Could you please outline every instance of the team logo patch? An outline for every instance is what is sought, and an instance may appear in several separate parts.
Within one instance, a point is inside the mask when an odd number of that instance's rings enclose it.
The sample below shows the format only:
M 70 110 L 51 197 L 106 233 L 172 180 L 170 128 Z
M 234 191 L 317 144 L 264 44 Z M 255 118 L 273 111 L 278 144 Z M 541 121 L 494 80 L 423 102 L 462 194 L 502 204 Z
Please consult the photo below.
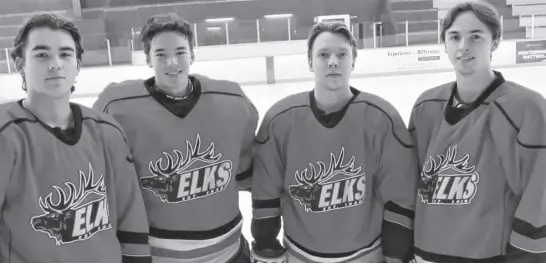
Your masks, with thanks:
M 200 151 L 201 141 L 199 134 L 194 145 L 187 141 L 186 155 L 183 155 L 181 151 L 177 150 L 173 151 L 176 158 L 174 158 L 168 153 L 163 153 L 165 160 L 162 158 L 154 162 L 149 162 L 149 169 L 152 175 L 140 178 L 140 183 L 143 189 L 151 191 L 164 203 L 176 203 L 189 201 L 215 194 L 224 190 L 228 185 L 231 179 L 232 173 L 232 162 L 229 160 L 221 160 L 221 154 L 214 154 L 214 143 L 211 143 L 205 151 Z M 198 161 L 206 165 L 196 168 L 189 169 L 191 165 Z
M 447 151 L 446 155 L 441 154 L 437 156 L 438 160 L 430 156 L 423 166 L 420 179 L 418 191 L 422 203 L 427 204 L 470 204 L 476 193 L 478 187 L 479 175 L 475 170 L 475 166 L 468 167 L 469 153 L 460 159 L 456 160 L 457 154 L 457 146 L 450 146 Z
M 71 182 L 63 183 L 68 189 L 68 194 L 60 186 L 53 186 L 59 197 L 57 203 L 53 202 L 52 193 L 48 194 L 45 199 L 39 198 L 39 204 L 44 214 L 32 217 L 30 222 L 33 230 L 45 233 L 56 241 L 56 245 L 60 245 L 89 239 L 92 236 L 102 230 L 110 229 L 112 227 L 109 217 L 109 208 L 107 198 L 107 194 L 103 174 L 96 180 L 90 163 L 88 177 L 80 169 L 79 174 L 79 189 Z
M 306 212 L 323 212 L 351 207 L 359 205 L 363 203 L 366 192 L 366 175 L 362 171 L 360 166 L 355 169 L 355 158 L 353 155 L 347 164 L 343 164 L 344 158 L 344 149 L 343 147 L 338 157 L 330 152 L 330 162 L 327 169 L 325 164 L 321 161 L 317 162 L 318 170 L 313 164 L 301 171 L 295 171 L 295 178 L 298 184 L 289 186 L 289 192 L 292 198 L 296 200 L 304 207 Z

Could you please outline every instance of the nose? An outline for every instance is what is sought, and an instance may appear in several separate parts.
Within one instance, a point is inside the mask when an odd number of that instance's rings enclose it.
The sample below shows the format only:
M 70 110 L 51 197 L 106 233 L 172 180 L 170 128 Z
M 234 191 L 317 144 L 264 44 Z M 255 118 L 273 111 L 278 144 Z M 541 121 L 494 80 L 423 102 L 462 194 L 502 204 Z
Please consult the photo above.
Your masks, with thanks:
M 50 61 L 49 68 L 50 70 L 54 70 L 57 71 L 62 69 L 62 66 L 61 59 L 57 57 L 55 57 Z
M 468 38 L 463 38 L 465 37 L 461 38 L 461 41 L 460 41 L 458 46 L 459 50 L 467 51 L 469 48 L 469 43 Z
M 178 63 L 178 58 L 177 60 L 176 56 L 172 56 L 168 58 L 167 57 L 166 64 L 169 65 L 177 65 Z
M 338 58 L 334 55 L 331 55 L 328 61 L 328 65 L 330 68 L 334 68 L 338 67 L 339 63 L 339 62 Z

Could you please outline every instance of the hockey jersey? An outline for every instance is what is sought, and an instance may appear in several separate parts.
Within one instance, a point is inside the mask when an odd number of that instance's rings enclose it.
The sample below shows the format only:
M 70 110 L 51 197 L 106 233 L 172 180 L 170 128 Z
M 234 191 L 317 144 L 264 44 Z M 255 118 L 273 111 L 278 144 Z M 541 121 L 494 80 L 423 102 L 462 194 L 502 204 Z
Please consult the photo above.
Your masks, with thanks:
M 410 122 L 410 130 L 418 150 L 419 161 L 422 166 L 418 188 L 415 224 L 415 252 L 417 261 L 442 262 L 546 262 L 546 199 L 546 112 L 546 102 L 542 96 L 535 92 L 509 81 L 505 81 L 501 73 L 495 71 L 496 79 L 474 102 L 457 108 L 454 103 L 457 98 L 456 83 L 449 83 L 427 91 L 420 96 L 413 109 Z
M 351 88 L 353 96 L 341 111 L 326 114 L 317 107 L 313 91 L 292 95 L 275 104 L 267 113 L 257 135 L 257 145 L 252 186 L 253 210 L 253 219 L 262 219 L 282 216 L 284 232 L 284 245 L 287 249 L 288 262 L 380 262 L 385 260 L 384 256 L 405 260 L 411 252 L 413 220 L 418 169 L 411 138 L 400 116 L 393 106 L 379 97 Z
M 155 90 L 154 78 L 127 81 L 107 87 L 93 107 L 111 115 L 118 121 L 126 132 L 143 193 L 150 223 L 150 241 L 154 262 L 228 262 L 240 251 L 242 216 L 239 209 L 238 197 L 239 185 L 243 188 L 249 187 L 252 170 L 253 143 L 258 120 L 258 112 L 236 83 L 211 79 L 193 74 L 190 78 L 193 88 L 190 97 L 184 100 L 168 99 L 166 95 Z
M 71 104 L 75 126 L 67 130 L 54 129 L 39 120 L 22 105 L 22 100 L 0 105 L 0 212 L 0 258 L 2 262 L 134 262 L 151 261 L 148 240 L 148 225 L 144 205 L 129 151 L 122 130 L 112 118 L 76 104 Z

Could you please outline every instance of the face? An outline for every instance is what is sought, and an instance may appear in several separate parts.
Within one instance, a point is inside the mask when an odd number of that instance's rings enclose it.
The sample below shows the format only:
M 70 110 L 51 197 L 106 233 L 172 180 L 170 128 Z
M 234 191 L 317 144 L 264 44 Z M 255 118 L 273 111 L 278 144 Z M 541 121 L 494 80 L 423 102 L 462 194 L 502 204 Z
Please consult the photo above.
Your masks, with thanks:
M 473 12 L 466 12 L 459 15 L 450 28 L 445 32 L 445 47 L 450 60 L 454 67 L 456 72 L 463 75 L 469 75 L 478 72 L 485 72 L 491 70 L 491 53 L 498 47 L 498 41 L 493 41 L 491 32 L 486 25 L 477 18 Z
M 154 69 L 156 84 L 163 89 L 174 92 L 184 89 L 187 85 L 190 66 L 193 61 L 193 57 L 190 52 L 190 46 L 186 37 L 179 33 L 170 31 L 172 32 L 163 32 L 156 35 L 152 40 L 150 44 L 150 52 L 148 58 L 148 65 Z
M 349 85 L 349 81 L 354 65 L 354 59 L 352 51 L 352 47 L 348 39 L 339 34 L 336 34 L 328 32 L 324 32 L 319 34 L 314 43 L 309 64 L 310 70 L 315 74 L 315 82 L 317 87 L 324 87 L 329 90 L 336 90 Z
M 21 73 L 25 77 L 27 92 L 30 94 L 38 94 L 47 96 L 53 98 L 58 98 L 70 95 L 70 91 L 79 72 L 80 64 L 76 55 L 76 46 L 74 40 L 68 32 L 61 30 L 53 30 L 46 27 L 32 29 L 29 33 L 26 46 L 24 51 L 24 59 L 19 58 L 17 64 L 20 65 Z

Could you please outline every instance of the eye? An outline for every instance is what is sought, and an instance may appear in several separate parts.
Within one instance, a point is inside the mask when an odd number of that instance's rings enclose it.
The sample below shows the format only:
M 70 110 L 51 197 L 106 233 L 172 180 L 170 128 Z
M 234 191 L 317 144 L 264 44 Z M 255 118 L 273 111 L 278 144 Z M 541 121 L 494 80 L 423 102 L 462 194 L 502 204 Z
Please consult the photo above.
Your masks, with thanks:
M 319 57 L 323 57 L 324 58 L 328 57 L 328 53 L 324 52 L 320 52 L 322 53 L 319 53 Z
M 47 58 L 48 56 L 48 54 L 46 53 L 37 53 L 35 56 L 35 57 L 40 58 Z
M 460 39 L 458 35 L 453 35 L 448 39 L 452 40 L 455 40 L 456 41 Z
M 347 52 L 343 52 L 339 54 L 339 57 L 341 58 L 345 58 L 349 55 L 348 54 Z
M 178 51 L 176 54 L 176 55 L 181 56 L 181 55 L 185 55 L 187 53 L 184 51 Z
M 161 57 L 159 58 L 164 57 L 165 57 L 165 54 L 163 53 L 158 53 L 157 52 L 156 57 Z
M 473 40 L 477 40 L 482 39 L 481 36 L 477 35 L 473 35 L 472 38 Z
M 62 53 L 61 56 L 63 58 L 68 58 L 73 56 L 73 54 L 69 53 Z

